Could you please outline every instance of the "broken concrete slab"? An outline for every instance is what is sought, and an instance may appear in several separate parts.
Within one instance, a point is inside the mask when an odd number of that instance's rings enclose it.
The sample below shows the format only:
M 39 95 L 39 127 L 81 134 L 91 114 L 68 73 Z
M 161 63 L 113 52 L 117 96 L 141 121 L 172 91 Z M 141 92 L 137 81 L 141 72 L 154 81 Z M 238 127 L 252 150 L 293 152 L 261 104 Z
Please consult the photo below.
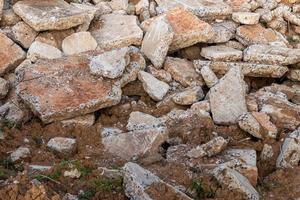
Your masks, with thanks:
M 239 116 L 246 112 L 247 112 L 246 102 L 245 97 L 246 95 L 245 84 L 243 80 L 243 75 L 240 67 L 235 66 L 231 68 L 227 74 L 218 81 L 220 82 L 210 89 L 209 94 L 209 99 L 211 106 L 211 110 L 214 122 L 217 124 L 235 124 L 237 121 Z
M 115 81 L 103 80 L 91 75 L 89 68 L 90 56 L 86 55 L 80 55 L 82 56 L 77 56 L 51 60 L 40 60 L 33 64 L 26 64 L 18 74 L 20 82 L 17 87 L 17 93 L 36 115 L 41 118 L 44 123 L 48 123 L 74 117 L 93 112 L 102 108 L 111 106 L 119 103 L 121 96 L 121 90 L 119 85 L 117 85 Z
M 142 71 L 140 71 L 138 75 L 139 80 L 143 83 L 143 87 L 144 89 L 147 93 L 153 100 L 158 101 L 162 100 L 169 90 L 170 86 L 168 84 L 157 79 L 150 74 L 146 72 Z
M 143 52 L 147 58 L 152 62 L 153 66 L 157 68 L 161 68 L 165 60 L 165 58 L 168 52 L 170 44 L 172 43 L 174 35 L 172 28 L 168 21 L 164 18 L 160 17 L 152 23 L 147 31 L 142 43 L 141 50 L 142 54 Z
M 153 154 L 158 152 L 159 146 L 168 138 L 168 134 L 167 129 L 163 127 L 141 130 L 137 130 L 130 132 L 115 134 L 110 135 L 106 137 L 102 138 L 102 142 L 106 150 L 113 155 L 115 155 L 125 160 L 129 160 L 134 158 L 141 157 Z
M 136 16 L 131 15 L 109 14 L 105 14 L 107 15 L 102 15 L 100 19 L 95 22 L 95 24 L 92 24 L 90 30 L 92 35 L 98 43 L 98 48 L 102 50 L 106 50 L 106 51 L 124 47 L 132 45 L 141 45 L 143 37 L 143 32 L 137 24 L 138 20 Z
M 211 46 L 202 48 L 201 52 L 201 56 L 202 56 L 207 59 L 214 61 L 237 61 L 242 60 L 243 56 L 243 52 L 239 50 L 229 47 L 221 45 L 217 45 L 219 46 Z
M 227 73 L 232 67 L 237 66 L 241 67 L 243 72 L 244 76 L 255 77 L 266 77 L 279 78 L 285 75 L 285 73 L 289 71 L 287 67 L 279 65 L 275 65 L 259 64 L 255 63 L 239 62 L 216 62 L 200 60 L 194 60 L 194 65 L 198 73 L 201 73 L 201 69 L 205 66 L 209 66 L 212 70 L 214 72 L 219 75 L 223 75 Z
M 85 22 L 86 18 L 86 13 L 81 10 L 71 6 L 66 2 L 62 0 L 41 1 L 37 0 L 26 0 L 24 1 L 18 1 L 13 7 L 15 13 L 22 18 L 24 22 L 31 26 L 35 31 L 58 30 L 62 30 L 71 28 L 79 25 Z
M 7 72 L 14 69 L 15 68 L 25 59 L 25 55 L 26 56 L 24 51 L 10 39 L 5 35 L 1 33 L 0 34 L 0 45 L 1 43 L 0 50 L 0 75 L 2 75 Z
M 272 45 L 256 44 L 257 45 L 252 45 L 248 47 L 248 48 L 244 50 L 244 61 L 251 62 L 261 63 L 266 64 L 285 65 L 289 65 L 299 63 L 300 61 L 300 50 L 298 49 L 294 49 L 277 46 Z
M 250 113 L 245 113 L 239 117 L 238 124 L 241 129 L 248 133 L 257 138 L 262 139 L 262 132 L 260 124 L 258 122 L 254 116 Z

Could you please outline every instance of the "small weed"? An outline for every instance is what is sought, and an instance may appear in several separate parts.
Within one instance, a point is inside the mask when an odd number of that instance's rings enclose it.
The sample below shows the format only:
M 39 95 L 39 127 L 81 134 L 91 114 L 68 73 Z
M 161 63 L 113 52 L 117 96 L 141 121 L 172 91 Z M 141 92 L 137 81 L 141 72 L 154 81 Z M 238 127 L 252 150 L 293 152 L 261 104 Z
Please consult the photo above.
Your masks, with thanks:
M 96 188 L 92 187 L 90 188 L 89 188 L 85 190 L 84 191 L 84 192 L 78 195 L 78 200 L 87 200 L 91 199 L 95 195 L 97 191 L 96 192 Z
M 2 121 L 3 125 L 9 129 L 11 129 L 15 128 L 20 129 L 21 128 L 21 124 L 17 123 L 14 121 L 4 118 Z
M 215 192 L 211 187 L 210 189 L 207 193 L 206 197 L 209 198 L 215 198 L 216 194 L 216 190 Z
M 201 199 L 205 198 L 205 192 L 201 182 L 199 181 L 195 181 L 195 179 L 192 183 L 191 188 L 196 192 L 197 198 Z
M 6 170 L 0 168 L 0 180 L 1 180 L 9 178 L 9 175 Z
M 123 187 L 123 179 L 121 178 L 115 179 L 109 178 L 106 178 L 102 179 L 98 179 L 94 181 L 94 184 L 97 189 L 108 191 L 122 191 Z
M 92 169 L 87 167 L 82 166 L 82 165 L 79 160 L 78 162 L 77 160 L 75 161 L 71 161 L 70 163 L 74 165 L 77 170 L 81 173 L 81 179 L 83 179 L 89 174 L 92 172 Z

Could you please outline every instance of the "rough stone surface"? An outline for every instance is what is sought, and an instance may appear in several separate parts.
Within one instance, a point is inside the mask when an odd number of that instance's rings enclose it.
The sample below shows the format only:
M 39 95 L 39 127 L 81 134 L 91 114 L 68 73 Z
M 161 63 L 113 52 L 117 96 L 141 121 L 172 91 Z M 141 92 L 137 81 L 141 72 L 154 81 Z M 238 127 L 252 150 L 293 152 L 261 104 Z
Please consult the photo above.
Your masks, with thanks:
M 242 60 L 243 56 L 243 52 L 239 50 L 221 45 L 219 46 L 213 46 L 202 48 L 201 52 L 201 56 L 205 57 L 207 59 L 214 61 L 237 61 Z
M 10 154 L 10 157 L 9 157 L 12 162 L 15 162 L 23 158 L 25 158 L 29 156 L 30 152 L 29 148 L 25 147 L 20 147 L 14 151 Z
M 283 76 L 289 70 L 287 67 L 279 65 L 272 65 L 262 64 L 243 62 L 214 62 L 210 61 L 196 60 L 195 62 L 194 60 L 194 65 L 198 72 L 201 73 L 201 68 L 204 66 L 208 65 L 212 70 L 214 72 L 219 75 L 223 75 L 227 73 L 232 67 L 237 66 L 242 68 L 242 72 L 244 76 L 255 77 L 266 77 L 279 78 Z
M 76 139 L 60 137 L 57 137 L 50 139 L 47 144 L 47 147 L 53 151 L 53 152 L 58 154 L 58 155 L 63 157 L 65 156 L 69 156 L 75 153 L 77 147 L 76 143 Z
M 228 21 L 217 22 L 213 24 L 212 23 L 213 33 L 212 38 L 208 40 L 208 43 L 222 43 L 227 42 L 235 36 L 235 32 L 237 27 L 238 27 L 238 24 L 232 21 L 230 21 L 226 20 Z
M 208 65 L 206 65 L 202 67 L 200 71 L 201 75 L 203 78 L 207 86 L 210 88 L 217 84 L 219 80 L 215 74 Z
M 12 27 L 13 36 L 14 40 L 20 44 L 23 48 L 27 49 L 29 48 L 36 37 L 38 33 L 25 23 L 23 22 L 18 22 L 17 24 Z
M 14 9 L 6 9 L 8 10 L 3 10 L 2 13 L 2 17 L 0 21 L 0 26 L 4 26 L 2 27 L 9 26 L 13 26 L 22 20 L 21 19 L 21 18 L 16 15 L 13 10 Z
M 185 87 L 198 85 L 201 86 L 203 85 L 203 81 L 202 81 L 200 76 L 197 74 L 192 62 L 189 61 L 185 59 L 175 58 L 171 57 L 167 57 L 165 62 L 164 65 L 164 69 L 172 75 L 172 78 L 180 83 Z
M 172 99 L 176 104 L 183 105 L 190 105 L 197 102 L 198 101 L 202 100 L 204 98 L 204 94 L 202 88 L 199 86 L 194 86 L 196 87 L 191 87 L 187 88 L 183 91 L 174 95 L 172 98 Z
M 76 126 L 87 127 L 91 127 L 95 122 L 95 115 L 93 114 L 86 114 L 88 115 L 84 115 L 70 119 L 64 120 L 60 122 L 64 125 L 62 126 Z
M 129 50 L 127 47 L 123 47 L 125 48 L 122 48 L 106 52 L 92 58 L 90 64 L 89 63 L 91 74 L 108 78 L 113 79 L 120 77 L 123 73 L 125 69 L 125 68 L 128 64 L 130 59 L 128 54 Z
M 170 88 L 168 84 L 164 82 L 160 81 L 154 77 L 150 74 L 146 72 L 142 71 L 140 71 L 138 75 L 139 80 L 143 83 L 143 87 L 144 89 L 152 99 L 158 101 L 162 100 L 165 95 L 166 95 Z
M 54 30 L 62 30 L 74 27 L 81 24 L 85 21 L 86 17 L 86 13 L 82 12 L 81 10 L 71 6 L 66 2 L 62 0 L 41 1 L 37 0 L 26 0 L 24 1 L 19 1 L 13 6 L 14 12 L 18 15 L 30 26 L 37 31 Z
M 156 68 L 152 66 L 148 66 L 149 72 L 156 78 L 162 81 L 169 83 L 172 81 L 172 77 L 170 73 L 162 69 L 156 69 Z
M 0 0 L 0 21 L 2 17 L 3 8 L 4 4 L 4 0 Z
M 89 32 L 77 32 L 79 33 L 75 33 L 65 38 L 62 43 L 62 47 L 64 54 L 69 55 L 71 55 L 80 53 L 92 50 L 95 50 L 97 47 L 97 41 L 93 38 Z
M 0 79 L 0 99 L 6 98 L 5 97 L 7 94 L 9 90 L 9 84 L 5 79 L 1 78 Z
M 52 46 L 45 43 L 41 43 L 41 42 L 36 41 L 32 43 L 27 53 L 27 58 L 31 60 L 32 62 L 36 62 L 39 59 L 54 59 L 61 58 L 62 56 L 62 52 L 58 49 Z
M 160 128 L 138 130 L 130 132 L 122 133 L 115 135 L 110 135 L 106 137 L 102 138 L 102 142 L 106 150 L 113 155 L 115 155 L 125 160 L 129 160 L 136 157 L 140 157 L 157 153 L 159 147 L 168 137 L 168 133 L 166 129 L 162 127 Z
M 16 67 L 25 59 L 25 52 L 17 45 L 10 39 L 6 36 L 4 34 L 0 33 L 0 45 L 1 43 L 0 50 L 0 75 L 2 75 L 7 72 L 14 69 Z
M 243 75 L 239 67 L 232 67 L 229 71 L 222 79 L 220 79 L 219 83 L 210 89 L 209 94 L 209 99 L 214 122 L 218 124 L 235 124 L 239 116 L 247 111 L 245 96 L 246 95 L 245 86 L 243 79 Z
M 300 62 L 300 50 L 298 49 L 293 49 L 271 45 L 256 44 L 258 45 L 253 45 L 248 47 L 244 52 L 244 61 L 268 64 L 283 65 L 288 65 L 295 64 Z
M 136 111 L 138 112 L 133 112 L 130 114 L 126 128 L 130 131 L 141 130 L 157 128 L 164 126 L 165 126 L 165 120 L 161 119 L 162 118 L 157 118 L 151 115 Z
M 160 178 L 149 171 L 141 167 L 137 164 L 129 162 L 125 164 L 123 168 L 124 174 L 124 181 L 125 193 L 129 198 L 139 200 L 146 200 L 165 199 L 169 198 L 173 199 L 188 200 L 192 200 L 192 199 L 174 187 L 163 181 Z M 164 189 L 165 192 L 161 192 L 161 189 Z
M 254 116 L 250 113 L 245 113 L 239 117 L 238 123 L 240 128 L 246 132 L 257 138 L 262 138 L 261 127 L 260 125 Z
M 25 66 L 18 75 L 21 81 L 17 88 L 19 96 L 28 104 L 35 114 L 36 114 L 46 123 L 54 121 L 66 119 L 93 112 L 102 108 L 114 105 L 120 102 L 121 95 L 120 86 L 115 85 L 115 83 L 111 81 L 105 81 L 92 76 L 89 71 L 89 56 L 83 55 L 84 56 L 69 57 L 50 61 L 48 60 L 41 60 L 34 64 Z
M 288 74 L 288 78 L 291 80 L 296 81 L 300 81 L 300 69 L 291 69 Z
M 132 45 L 141 45 L 143 37 L 143 32 L 140 28 L 137 23 L 137 17 L 131 15 L 109 14 L 106 15 L 102 15 L 95 25 L 91 27 L 91 33 L 98 43 L 98 48 L 102 50 L 111 50 L 116 48 L 120 48 Z
M 169 49 L 169 47 L 172 42 L 174 34 L 172 28 L 169 23 L 165 18 L 161 17 L 151 24 L 143 40 L 141 50 L 151 61 L 155 68 L 161 68 L 164 62 L 166 56 Z
M 235 22 L 243 24 L 250 25 L 258 24 L 260 16 L 260 14 L 259 13 L 245 12 L 235 12 L 232 14 L 232 18 Z

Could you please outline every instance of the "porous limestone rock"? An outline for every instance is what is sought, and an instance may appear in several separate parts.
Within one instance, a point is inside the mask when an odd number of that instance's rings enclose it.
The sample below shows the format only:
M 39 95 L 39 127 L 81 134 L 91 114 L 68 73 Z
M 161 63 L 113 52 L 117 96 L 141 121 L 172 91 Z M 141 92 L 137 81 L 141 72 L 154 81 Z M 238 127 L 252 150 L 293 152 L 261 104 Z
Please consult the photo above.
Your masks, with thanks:
M 97 47 L 97 41 L 93 38 L 89 32 L 77 32 L 65 38 L 62 43 L 62 49 L 65 55 L 70 55 L 76 54 L 92 50 L 95 50 Z
M 31 60 L 32 62 L 36 62 L 39 59 L 43 59 L 41 58 L 48 59 L 54 59 L 61 58 L 62 56 L 62 52 L 58 49 L 52 46 L 45 43 L 39 42 L 40 41 L 36 41 L 32 43 L 27 53 L 27 58 Z
M 232 18 L 235 22 L 243 24 L 250 25 L 258 24 L 259 22 L 260 15 L 259 13 L 249 12 L 235 12 L 232 14 Z
M 25 23 L 23 22 L 18 22 L 17 24 L 12 27 L 13 39 L 18 43 L 24 48 L 27 49 L 29 48 L 36 37 L 37 36 L 37 32 Z
M 202 48 L 201 52 L 201 56 L 202 56 L 207 59 L 214 61 L 237 61 L 242 60 L 243 56 L 243 52 L 239 50 L 229 47 L 221 45 L 217 46 L 211 46 Z
M 199 86 L 193 86 L 195 87 L 191 87 L 187 88 L 183 91 L 175 94 L 172 98 L 172 99 L 176 104 L 183 105 L 190 105 L 199 101 L 203 99 L 204 98 L 204 94 L 202 88 Z

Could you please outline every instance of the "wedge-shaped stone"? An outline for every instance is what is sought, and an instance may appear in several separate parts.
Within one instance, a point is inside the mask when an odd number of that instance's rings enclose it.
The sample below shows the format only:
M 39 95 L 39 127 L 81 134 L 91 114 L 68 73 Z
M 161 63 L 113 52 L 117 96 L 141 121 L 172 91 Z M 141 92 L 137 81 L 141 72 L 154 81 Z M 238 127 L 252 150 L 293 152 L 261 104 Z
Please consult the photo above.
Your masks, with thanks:
M 147 31 L 142 43 L 141 51 L 150 59 L 153 65 L 157 68 L 161 68 L 164 62 L 166 56 L 168 52 L 170 46 L 173 40 L 174 34 L 171 26 L 167 20 L 163 17 L 160 17 L 152 23 Z
M 295 64 L 300 62 L 300 49 L 294 49 L 277 46 L 269 45 L 257 44 L 255 45 L 249 46 L 248 48 L 244 50 L 244 61 L 268 64 L 287 65 Z
M 197 102 L 201 100 L 205 97 L 204 93 L 201 87 L 199 86 L 193 86 L 195 87 L 191 87 L 187 88 L 181 92 L 175 94 L 172 98 L 172 99 L 176 104 L 183 105 L 192 105 L 192 104 Z
M 232 12 L 232 10 L 230 6 L 223 2 L 223 0 L 176 0 L 178 1 L 170 0 L 161 0 L 157 1 L 159 7 L 157 9 L 160 13 L 165 12 L 175 7 L 182 7 L 187 9 L 192 12 L 196 15 L 200 17 L 214 17 L 230 15 Z
M 300 136 L 300 130 L 297 130 L 287 135 L 289 136 L 287 136 L 285 139 L 283 145 L 282 145 L 280 154 L 278 158 L 277 157 L 276 167 L 279 168 L 291 168 L 294 166 L 298 166 L 298 164 L 300 160 L 300 142 L 299 144 Z
M 232 67 L 236 66 L 240 66 L 244 75 L 244 76 L 255 77 L 266 77 L 279 78 L 283 76 L 289 70 L 287 67 L 279 65 L 275 65 L 259 64 L 255 63 L 239 62 L 215 62 L 199 60 L 194 61 L 194 63 L 196 69 L 200 74 L 201 72 L 201 68 L 208 65 L 216 74 L 222 75 L 228 72 Z
M 82 55 L 82 56 L 70 57 L 52 60 L 38 60 L 34 65 L 28 64 L 24 66 L 18 72 L 18 79 L 20 82 L 17 87 L 17 93 L 32 110 L 35 114 L 39 116 L 44 123 L 49 123 L 55 121 L 66 119 L 93 112 L 102 108 L 111 106 L 117 104 L 121 98 L 121 93 L 120 86 L 115 85 L 115 82 L 98 78 L 90 74 L 89 66 L 90 56 L 86 55 Z
M 172 75 L 172 78 L 181 84 L 185 87 L 199 85 L 197 86 L 201 86 L 205 84 L 202 78 L 199 74 L 197 74 L 192 62 L 189 61 L 185 59 L 175 58 L 171 57 L 167 57 L 165 62 L 164 65 L 164 69 Z
M 7 72 L 14 69 L 16 67 L 24 60 L 26 56 L 24 51 L 16 44 L 4 34 L 0 33 L 0 75 L 2 75 Z
M 150 200 L 167 199 L 188 200 L 192 200 L 192 199 L 174 187 L 167 183 L 161 180 L 159 177 L 135 163 L 130 162 L 125 164 L 123 168 L 124 174 L 124 181 L 125 193 L 128 198 L 136 200 Z
M 162 127 L 158 128 L 148 129 L 142 130 L 138 130 L 130 132 L 111 135 L 106 137 L 102 138 L 102 142 L 105 148 L 108 152 L 121 158 L 125 160 L 129 160 L 136 156 L 144 156 L 153 154 L 158 152 L 159 147 L 168 137 L 167 129 Z
M 128 120 L 127 127 L 126 125 L 127 130 L 131 131 L 140 130 L 150 129 L 157 128 L 164 126 L 165 126 L 165 120 L 161 119 L 162 118 L 157 118 L 149 114 L 143 113 L 138 111 L 136 112 L 132 112 Z
M 236 39 L 243 44 L 247 46 L 253 44 L 268 44 L 274 42 L 279 42 L 284 43 L 286 42 L 281 35 L 280 37 L 279 34 L 273 30 L 269 28 L 267 29 L 262 26 L 263 25 L 257 24 L 255 25 L 244 25 L 237 28 L 236 33 Z
M 23 1 L 19 1 L 13 6 L 14 12 L 18 15 L 28 24 L 37 31 L 54 30 L 62 30 L 71 28 L 81 24 L 85 22 L 86 18 L 86 13 L 81 10 L 71 6 L 66 2 L 62 0 L 41 1 L 39 0 L 27 0 Z
M 245 84 L 243 80 L 243 75 L 240 67 L 236 66 L 232 67 L 226 75 L 220 79 L 219 83 L 210 89 L 209 94 L 209 98 L 213 119 L 216 124 L 235 124 L 237 121 L 239 116 L 248 111 L 247 110 L 245 96 L 246 95 Z
M 102 15 L 100 19 L 91 26 L 91 33 L 98 43 L 99 47 L 97 48 L 107 50 L 112 50 L 112 49 L 124 47 L 132 45 L 141 45 L 143 37 L 143 32 L 140 28 L 137 23 L 138 20 L 136 16 L 127 15 L 113 14 L 109 14 L 105 15 Z
M 239 50 L 221 45 L 219 46 L 213 46 L 202 48 L 201 55 L 207 59 L 214 61 L 235 61 L 242 60 L 243 54 L 243 52 Z
M 250 183 L 248 179 L 235 170 L 223 166 L 221 167 L 217 167 L 213 172 L 214 177 L 216 178 L 220 185 L 227 188 L 231 190 L 235 190 L 239 192 L 244 195 L 242 199 L 253 200 L 259 200 L 259 195 L 257 191 L 255 189 Z

